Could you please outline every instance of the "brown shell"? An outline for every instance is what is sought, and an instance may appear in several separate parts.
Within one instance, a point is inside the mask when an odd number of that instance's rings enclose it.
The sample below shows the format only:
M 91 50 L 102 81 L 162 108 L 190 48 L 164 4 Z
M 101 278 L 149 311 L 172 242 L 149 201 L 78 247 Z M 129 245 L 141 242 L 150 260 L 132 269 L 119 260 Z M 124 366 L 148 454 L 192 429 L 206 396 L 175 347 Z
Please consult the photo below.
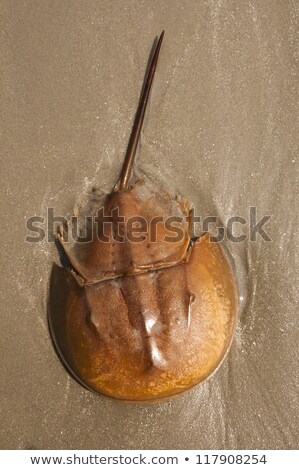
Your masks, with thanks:
M 111 193 L 91 200 L 92 206 L 85 215 L 93 216 L 98 213 L 97 224 L 91 224 L 89 229 L 81 213 L 82 228 L 87 228 L 92 241 L 84 243 L 68 243 L 64 233 L 60 230 L 59 239 L 72 267 L 71 271 L 54 268 L 51 285 L 49 323 L 54 341 L 62 359 L 74 376 L 88 388 L 102 394 L 123 400 L 144 401 L 153 401 L 175 396 L 201 382 L 213 373 L 224 357 L 232 341 L 237 315 L 237 288 L 231 268 L 219 244 L 210 242 L 208 233 L 195 242 L 191 240 L 191 222 L 188 203 L 183 204 L 163 191 L 152 189 L 141 181 L 131 185 L 132 169 L 151 87 L 163 38 L 162 32 L 153 55 L 139 103 L 120 177 L 115 190 Z M 131 239 L 136 227 L 128 222 L 134 217 L 142 218 L 145 228 L 138 241 Z M 173 238 L 169 223 L 169 216 L 180 231 L 181 236 Z M 156 237 L 152 233 L 152 222 L 158 217 L 163 221 L 154 225 Z M 106 233 L 103 226 L 104 217 L 110 217 Z
M 148 401 L 166 398 L 179 394 L 207 378 L 222 361 L 231 343 L 237 316 L 237 288 L 229 263 L 219 244 L 209 241 L 209 235 L 205 234 L 189 247 L 186 258 L 182 260 L 186 239 L 177 246 L 177 257 L 172 243 L 153 245 L 146 240 L 146 245 L 130 244 L 130 251 L 124 257 L 123 271 L 112 277 L 110 263 L 106 264 L 110 279 L 92 280 L 92 276 L 102 274 L 100 258 L 88 274 L 88 260 L 85 265 L 86 281 L 76 274 L 72 274 L 74 281 L 70 285 L 63 313 L 65 317 L 58 326 L 52 318 L 51 328 L 57 347 L 66 363 L 78 379 L 89 388 L 99 393 L 123 400 Z M 117 199 L 129 203 L 122 206 L 124 215 L 131 214 L 131 208 L 140 209 L 140 205 L 135 206 L 137 195 L 135 187 L 123 193 L 117 193 Z M 159 213 L 171 202 L 168 194 L 161 192 L 153 204 L 154 212 Z M 140 272 L 127 272 L 131 265 L 128 261 L 132 259 L 145 266 L 153 257 L 154 263 Z M 123 262 L 124 246 L 120 243 L 113 247 L 116 258 Z M 165 259 L 174 261 L 172 265 L 159 267 L 159 263 Z M 105 247 L 107 260 L 111 260 L 111 244 Z M 175 203 L 175 211 L 184 211 L 180 204 Z M 148 200 L 143 194 L 144 207 L 150 207 Z M 93 260 L 91 254 L 84 259 Z M 75 259 L 73 265 L 79 266 Z M 89 249 L 94 250 L 92 243 Z
M 97 223 L 93 223 L 90 228 L 91 233 L 86 234 L 92 241 L 84 243 L 65 243 L 63 233 L 58 235 L 73 266 L 86 283 L 92 283 L 128 274 L 136 274 L 152 269 L 175 264 L 185 259 L 190 242 L 189 227 L 189 206 L 187 202 L 183 204 L 176 200 L 169 194 L 161 190 L 158 192 L 144 184 L 144 180 L 139 180 L 133 185 L 127 189 L 106 194 L 92 207 L 92 213 L 98 217 Z M 183 222 L 174 224 L 179 227 L 183 235 L 176 242 L 175 233 L 165 228 L 165 222 L 169 217 L 178 218 Z M 144 233 L 134 234 L 134 226 L 130 229 L 128 221 L 137 218 L 144 221 Z M 122 222 L 115 221 L 116 213 Z M 117 225 L 117 233 L 114 232 Z M 83 214 L 80 215 L 83 220 Z M 103 222 L 108 220 L 112 222 Z

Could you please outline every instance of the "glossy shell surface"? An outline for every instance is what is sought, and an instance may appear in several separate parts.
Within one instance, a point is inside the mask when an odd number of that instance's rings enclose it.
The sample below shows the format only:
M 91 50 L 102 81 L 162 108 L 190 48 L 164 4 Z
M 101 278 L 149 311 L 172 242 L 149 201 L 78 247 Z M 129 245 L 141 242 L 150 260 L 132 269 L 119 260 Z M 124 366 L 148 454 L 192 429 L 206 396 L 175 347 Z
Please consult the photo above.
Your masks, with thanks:
M 165 229 L 161 228 L 157 243 L 146 238 L 140 243 L 130 243 L 129 248 L 123 243 L 106 244 L 103 248 L 99 240 L 86 244 L 84 254 L 75 246 L 62 242 L 76 272 L 68 272 L 67 292 L 63 312 L 58 324 L 52 316 L 50 323 L 53 336 L 60 354 L 71 371 L 87 387 L 101 394 L 128 401 L 154 401 L 178 395 L 209 377 L 223 359 L 232 341 L 237 315 L 237 288 L 229 262 L 220 245 L 211 241 L 208 233 L 193 243 L 189 240 L 188 223 L 181 223 L 181 230 L 185 234 L 179 242 L 162 243 Z M 181 204 L 162 191 L 156 196 L 142 182 L 125 191 L 105 196 L 101 202 L 107 215 L 117 206 L 125 220 L 136 212 L 150 219 L 154 214 L 187 215 L 187 204 Z M 93 252 L 102 254 L 95 263 Z
M 219 244 L 211 242 L 208 233 L 196 239 L 192 238 L 192 219 L 189 204 L 171 196 L 160 188 L 154 188 L 140 180 L 132 183 L 132 171 L 142 126 L 164 33 L 162 32 L 154 50 L 138 106 L 119 180 L 112 192 L 108 194 L 93 193 L 84 211 L 79 212 L 79 234 L 81 240 L 70 241 L 61 228 L 58 236 L 62 247 L 71 265 L 71 270 L 54 269 L 51 282 L 49 322 L 56 348 L 68 369 L 86 387 L 101 394 L 127 401 L 157 401 L 180 394 L 209 377 L 221 363 L 232 341 L 237 317 L 237 287 L 230 265 Z M 74 228 L 70 225 L 67 236 Z

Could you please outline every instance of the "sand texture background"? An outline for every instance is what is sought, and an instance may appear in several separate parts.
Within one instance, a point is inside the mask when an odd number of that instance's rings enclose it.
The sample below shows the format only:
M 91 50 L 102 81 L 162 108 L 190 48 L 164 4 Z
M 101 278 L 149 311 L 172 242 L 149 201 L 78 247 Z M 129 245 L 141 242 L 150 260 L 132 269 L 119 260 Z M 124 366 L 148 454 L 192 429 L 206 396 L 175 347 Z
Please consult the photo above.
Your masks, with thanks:
M 298 238 L 298 121 L 297 106 L 298 2 L 291 0 L 141 0 L 122 1 L 92 0 L 78 1 L 2 0 L 0 4 L 1 30 L 0 60 L 1 80 L 0 108 L 1 118 L 1 335 L 0 448 L 39 449 L 77 448 L 82 449 L 187 449 L 298 448 Z M 248 218 L 249 206 L 257 206 L 258 216 L 272 214 L 266 228 L 273 242 L 243 242 L 229 247 L 234 258 L 242 300 L 236 337 L 228 358 L 211 380 L 178 399 L 158 405 L 123 404 L 99 397 L 82 388 L 68 376 L 54 352 L 47 327 L 47 296 L 52 263 L 60 261 L 55 246 L 46 242 L 31 244 L 25 242 L 27 218 L 33 215 L 46 216 L 47 207 L 53 207 L 56 214 L 70 215 L 74 206 L 93 183 L 109 191 L 117 178 L 129 135 L 149 54 L 155 38 L 164 28 L 165 36 L 138 155 L 137 171 L 170 191 L 189 197 L 200 215 L 218 215 L 225 223 L 233 214 Z

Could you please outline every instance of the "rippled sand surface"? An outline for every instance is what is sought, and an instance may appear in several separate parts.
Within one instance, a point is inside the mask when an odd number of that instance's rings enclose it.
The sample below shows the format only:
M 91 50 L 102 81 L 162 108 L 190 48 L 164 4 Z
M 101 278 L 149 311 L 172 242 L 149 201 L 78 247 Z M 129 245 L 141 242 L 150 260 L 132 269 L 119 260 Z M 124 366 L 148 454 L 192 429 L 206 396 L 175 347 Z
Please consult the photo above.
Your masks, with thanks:
M 179 0 L 113 2 L 92 0 L 81 2 L 3 0 L 1 7 L 1 174 L 1 374 L 1 448 L 174 449 L 298 448 L 298 299 L 298 183 L 298 92 L 296 31 L 298 27 L 298 5 L 295 1 Z M 199 216 L 217 216 L 223 225 L 235 214 L 249 221 L 239 231 L 247 236 L 245 243 L 226 243 L 234 262 L 240 291 L 241 305 L 236 338 L 225 363 L 208 382 L 176 400 L 156 405 L 127 405 L 98 397 L 83 389 L 67 375 L 56 356 L 48 333 L 46 310 L 49 278 L 53 262 L 60 262 L 54 243 L 25 243 L 26 219 L 33 215 L 45 217 L 49 206 L 58 215 L 70 215 L 73 208 L 93 184 L 109 191 L 116 181 L 128 139 L 148 58 L 154 39 L 163 29 L 165 36 L 138 155 L 137 172 L 172 192 L 189 198 Z M 264 227 L 272 240 L 268 243 L 258 236 L 255 242 L 248 240 L 250 207 L 257 207 L 257 219 L 272 215 Z

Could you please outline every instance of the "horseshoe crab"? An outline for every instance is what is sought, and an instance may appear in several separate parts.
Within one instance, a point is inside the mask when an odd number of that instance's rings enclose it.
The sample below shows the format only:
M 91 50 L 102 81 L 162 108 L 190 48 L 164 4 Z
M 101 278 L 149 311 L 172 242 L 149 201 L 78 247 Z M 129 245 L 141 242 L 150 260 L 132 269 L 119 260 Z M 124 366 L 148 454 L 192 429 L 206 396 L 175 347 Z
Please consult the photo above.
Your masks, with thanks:
M 236 323 L 238 303 L 236 282 L 228 260 L 219 244 L 211 242 L 207 232 L 195 240 L 191 233 L 192 213 L 187 202 L 182 202 L 161 189 L 152 188 L 145 180 L 132 181 L 132 169 L 145 112 L 163 38 L 163 32 L 156 46 L 142 92 L 126 154 L 118 182 L 111 193 L 98 195 L 95 190 L 88 215 L 97 214 L 97 224 L 90 224 L 88 229 L 91 239 L 87 242 L 67 242 L 65 231 L 60 229 L 58 235 L 59 242 L 71 265 L 69 269 L 55 267 L 56 276 L 52 276 L 51 290 L 60 294 L 50 301 L 49 326 L 58 352 L 71 374 L 85 387 L 100 394 L 127 401 L 151 402 L 176 396 L 207 379 L 222 362 L 231 344 Z

